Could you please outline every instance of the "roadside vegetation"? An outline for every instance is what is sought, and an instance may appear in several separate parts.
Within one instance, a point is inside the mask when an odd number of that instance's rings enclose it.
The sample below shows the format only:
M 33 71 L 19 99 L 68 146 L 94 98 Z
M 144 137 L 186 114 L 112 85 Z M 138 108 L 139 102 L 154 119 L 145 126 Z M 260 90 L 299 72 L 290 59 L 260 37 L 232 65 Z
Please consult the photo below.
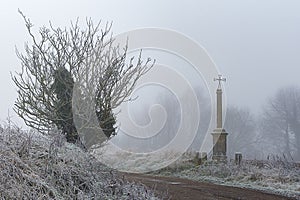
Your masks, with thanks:
M 36 131 L 23 131 L 16 127 L 10 126 L 0 126 L 0 199 L 119 199 L 160 199 L 155 196 L 154 192 L 148 189 L 143 185 L 130 182 L 126 180 L 115 171 L 105 166 L 92 156 L 74 144 L 66 142 L 66 138 L 54 131 L 50 132 L 47 136 L 41 134 Z

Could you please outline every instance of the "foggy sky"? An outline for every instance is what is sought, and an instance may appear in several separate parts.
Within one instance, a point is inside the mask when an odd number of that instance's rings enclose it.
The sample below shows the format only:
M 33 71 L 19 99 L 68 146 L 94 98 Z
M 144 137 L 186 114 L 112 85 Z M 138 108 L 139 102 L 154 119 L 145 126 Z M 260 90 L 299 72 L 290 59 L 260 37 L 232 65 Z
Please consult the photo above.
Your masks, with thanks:
M 69 26 L 72 19 L 90 17 L 94 20 L 113 21 L 112 31 L 116 34 L 134 29 L 146 27 L 155 27 L 175 30 L 193 39 L 205 48 L 218 67 L 220 71 L 228 80 L 225 85 L 228 104 L 249 107 L 255 111 L 259 111 L 267 97 L 271 96 L 279 87 L 289 85 L 300 85 L 300 38 L 300 2 L 296 0 L 267 0 L 263 1 L 253 0 L 226 0 L 222 1 L 216 0 L 208 0 L 204 1 L 196 0 L 192 1 L 166 0 L 162 1 L 156 0 L 130 0 L 124 1 L 108 0 L 104 1 L 96 0 L 81 1 L 77 0 L 50 1 L 32 0 L 10 0 L 2 3 L 0 10 L 1 30 L 0 34 L 1 44 L 0 48 L 1 56 L 0 81 L 1 104 L 0 111 L 0 120 L 3 121 L 7 116 L 8 109 L 12 115 L 17 116 L 12 112 L 12 107 L 17 95 L 16 91 L 10 77 L 10 72 L 20 71 L 20 63 L 15 54 L 15 47 L 23 51 L 23 43 L 29 40 L 22 17 L 17 12 L 19 7 L 31 20 L 35 26 L 35 30 L 44 25 L 48 25 L 50 19 L 55 26 Z

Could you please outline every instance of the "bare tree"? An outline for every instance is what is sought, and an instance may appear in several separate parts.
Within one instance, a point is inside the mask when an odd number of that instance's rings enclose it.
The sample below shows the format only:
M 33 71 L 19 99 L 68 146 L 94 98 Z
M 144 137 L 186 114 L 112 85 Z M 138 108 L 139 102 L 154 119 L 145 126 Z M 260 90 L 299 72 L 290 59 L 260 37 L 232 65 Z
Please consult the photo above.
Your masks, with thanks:
M 269 99 L 268 103 L 264 110 L 262 122 L 262 134 L 264 135 L 265 141 L 271 142 L 273 146 L 277 148 L 277 153 L 282 153 L 289 157 L 289 158 L 300 159 L 300 89 L 292 86 L 279 89 L 273 97 Z
M 229 106 L 226 112 L 226 116 L 224 126 L 227 132 L 229 133 L 228 138 L 228 153 L 231 157 L 233 156 L 235 152 L 241 152 L 247 156 L 249 157 L 251 155 L 255 154 L 254 149 L 256 148 L 254 148 L 256 141 L 256 129 L 254 116 L 251 113 L 247 108 L 240 108 L 233 106 Z
M 81 29 L 77 19 L 76 23 L 71 23 L 71 27 L 62 29 L 53 27 L 51 23 L 49 27 L 43 27 L 39 29 L 39 33 L 35 35 L 32 30 L 33 25 L 27 17 L 20 11 L 19 11 L 25 21 L 25 25 L 32 40 L 32 45 L 25 44 L 25 53 L 21 53 L 17 50 L 17 55 L 21 62 L 22 67 L 22 71 L 13 75 L 12 78 L 18 89 L 18 97 L 15 103 L 15 111 L 25 122 L 28 126 L 43 132 L 55 126 L 59 128 L 64 134 L 73 136 L 66 139 L 72 138 L 77 135 L 77 131 L 71 128 L 67 130 L 59 126 L 59 122 L 66 120 L 66 116 L 73 122 L 72 115 L 64 115 L 64 118 L 59 114 L 61 109 L 67 105 L 74 105 L 71 97 L 65 99 L 63 104 L 58 106 L 60 97 L 54 86 L 58 80 L 55 76 L 59 69 L 66 70 L 74 84 L 76 97 L 80 97 L 75 104 L 78 111 L 82 111 L 93 102 L 92 109 L 95 113 L 99 121 L 100 126 L 107 137 L 115 134 L 115 117 L 112 110 L 125 101 L 130 100 L 129 97 L 135 86 L 138 79 L 150 70 L 153 65 L 149 57 L 144 63 L 141 58 L 141 52 L 136 60 L 133 56 L 127 63 L 127 45 L 123 48 L 116 44 L 111 34 L 111 24 L 106 24 L 104 29 L 100 29 L 100 22 L 96 25 L 90 20 L 86 20 L 86 25 L 85 29 Z M 69 142 L 75 142 L 71 139 L 68 139 Z

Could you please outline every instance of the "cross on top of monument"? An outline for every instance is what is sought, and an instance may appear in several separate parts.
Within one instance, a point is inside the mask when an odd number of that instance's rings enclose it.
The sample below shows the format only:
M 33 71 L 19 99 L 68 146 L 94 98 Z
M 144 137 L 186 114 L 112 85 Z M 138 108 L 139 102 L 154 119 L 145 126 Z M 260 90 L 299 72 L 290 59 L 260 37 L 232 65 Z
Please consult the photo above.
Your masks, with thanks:
M 214 81 L 218 81 L 219 82 L 218 87 L 218 89 L 221 89 L 221 81 L 222 81 L 226 82 L 226 78 L 223 78 L 222 75 L 218 75 L 218 78 L 214 78 Z

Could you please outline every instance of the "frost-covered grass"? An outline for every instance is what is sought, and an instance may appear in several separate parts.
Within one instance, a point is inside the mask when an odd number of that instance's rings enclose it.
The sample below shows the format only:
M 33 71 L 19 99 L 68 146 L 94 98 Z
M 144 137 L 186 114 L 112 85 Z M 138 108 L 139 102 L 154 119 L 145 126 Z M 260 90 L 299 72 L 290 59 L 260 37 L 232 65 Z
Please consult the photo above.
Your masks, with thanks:
M 75 145 L 67 143 L 63 137 L 58 134 L 53 133 L 52 135 L 47 137 L 34 132 L 25 132 L 17 128 L 5 127 L 0 127 L 0 199 L 158 199 L 155 195 L 153 191 L 149 190 L 143 185 L 129 182 L 123 178 L 119 177 L 117 172 L 106 167 L 91 155 Z
M 178 159 L 182 154 L 182 153 L 170 150 L 166 150 L 161 152 L 139 153 L 135 153 L 134 151 L 125 151 L 117 147 L 110 143 L 109 143 L 100 148 L 96 148 L 92 153 L 100 160 L 112 168 L 117 169 L 121 171 L 135 173 L 145 173 L 160 169 L 169 165 Z
M 280 194 L 286 196 L 300 198 L 300 168 L 299 164 L 291 163 L 284 160 L 278 157 L 273 158 L 265 161 L 259 161 L 255 160 L 249 161 L 243 161 L 240 165 L 236 165 L 233 161 L 225 163 L 219 163 L 211 161 L 207 161 L 200 165 L 196 166 L 191 160 L 182 159 L 186 161 L 174 163 L 173 165 L 155 172 L 154 174 L 162 176 L 173 176 L 195 180 L 212 182 L 218 184 L 262 190 L 267 192 Z

